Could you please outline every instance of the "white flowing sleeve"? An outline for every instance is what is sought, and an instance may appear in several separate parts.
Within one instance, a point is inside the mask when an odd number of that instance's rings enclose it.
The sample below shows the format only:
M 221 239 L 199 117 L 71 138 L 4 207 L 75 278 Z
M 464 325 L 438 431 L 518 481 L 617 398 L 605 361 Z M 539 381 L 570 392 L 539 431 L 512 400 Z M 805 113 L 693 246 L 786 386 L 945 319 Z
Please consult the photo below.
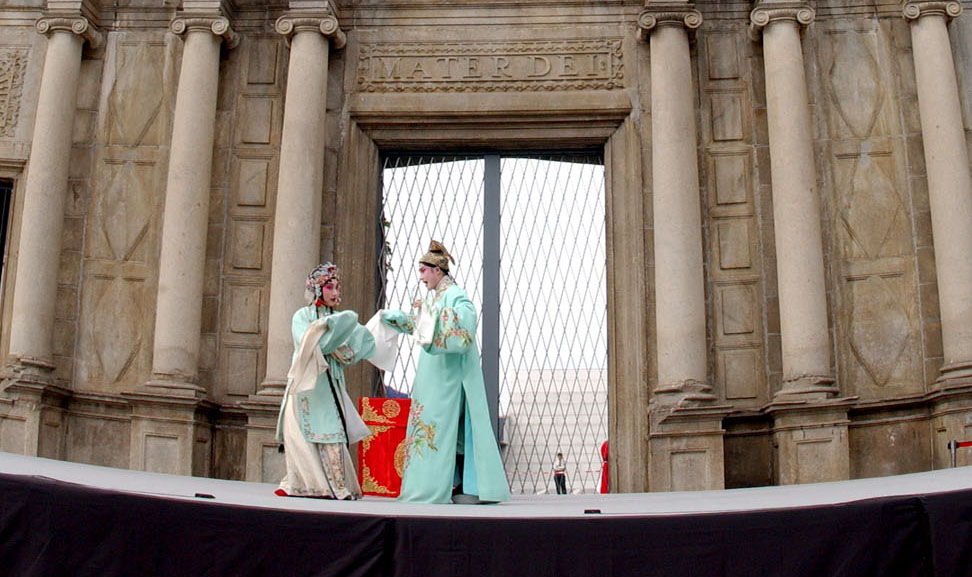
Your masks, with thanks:
M 390 372 L 394 369 L 397 358 L 398 348 L 399 332 L 381 321 L 381 317 L 383 310 L 379 310 L 367 323 L 365 327 L 373 336 L 375 343 L 375 353 L 367 360 L 379 369 Z

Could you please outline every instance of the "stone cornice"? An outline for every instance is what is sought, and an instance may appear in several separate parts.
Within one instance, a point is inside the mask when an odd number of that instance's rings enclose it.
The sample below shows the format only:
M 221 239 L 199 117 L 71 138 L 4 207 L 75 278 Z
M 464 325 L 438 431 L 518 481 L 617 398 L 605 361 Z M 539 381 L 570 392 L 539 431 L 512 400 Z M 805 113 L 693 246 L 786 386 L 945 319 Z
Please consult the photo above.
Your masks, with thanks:
M 795 22 L 802 26 L 807 26 L 815 20 L 815 10 L 806 2 L 766 2 L 759 5 L 750 12 L 750 30 L 752 37 L 756 38 L 765 27 L 775 22 L 786 21 Z
M 85 40 L 93 48 L 98 48 L 104 43 L 104 36 L 102 32 L 92 25 L 88 19 L 79 15 L 50 15 L 39 18 L 34 25 L 36 29 L 41 34 L 47 35 L 53 32 L 70 32 L 79 36 Z
M 332 39 L 336 50 L 344 47 L 347 41 L 346 36 L 340 28 L 336 17 L 330 13 L 307 14 L 297 13 L 289 13 L 278 18 L 274 25 L 276 32 L 287 37 L 288 41 L 294 33 L 307 31 L 316 32 Z
M 958 0 L 940 1 L 931 1 L 913 0 L 905 2 L 902 11 L 903 17 L 907 20 L 912 21 L 928 15 L 940 15 L 948 19 L 956 18 L 962 13 L 963 9 L 962 5 Z
M 230 49 L 235 48 L 238 44 L 240 39 L 239 34 L 234 31 L 230 25 L 229 19 L 223 16 L 215 15 L 206 16 L 198 15 L 179 15 L 170 22 L 170 30 L 175 34 L 180 35 L 189 31 L 208 31 L 217 36 L 222 37 L 226 46 Z
M 643 40 L 647 38 L 652 29 L 662 26 L 682 26 L 690 30 L 694 30 L 700 27 L 703 21 L 702 13 L 695 9 L 694 4 L 681 2 L 646 2 L 645 7 L 638 17 L 638 36 Z

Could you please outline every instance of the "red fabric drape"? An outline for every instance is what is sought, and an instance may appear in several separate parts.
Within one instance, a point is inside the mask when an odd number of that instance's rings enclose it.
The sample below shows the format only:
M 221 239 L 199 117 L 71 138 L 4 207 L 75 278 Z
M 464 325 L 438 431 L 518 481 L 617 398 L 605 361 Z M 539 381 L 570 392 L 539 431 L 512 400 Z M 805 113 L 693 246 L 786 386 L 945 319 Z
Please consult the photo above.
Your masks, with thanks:
M 363 397 L 359 400 L 359 412 L 371 431 L 371 435 L 358 444 L 358 479 L 364 494 L 377 496 L 396 497 L 400 494 L 404 450 L 403 443 L 407 426 L 410 403 L 410 399 L 375 398 Z

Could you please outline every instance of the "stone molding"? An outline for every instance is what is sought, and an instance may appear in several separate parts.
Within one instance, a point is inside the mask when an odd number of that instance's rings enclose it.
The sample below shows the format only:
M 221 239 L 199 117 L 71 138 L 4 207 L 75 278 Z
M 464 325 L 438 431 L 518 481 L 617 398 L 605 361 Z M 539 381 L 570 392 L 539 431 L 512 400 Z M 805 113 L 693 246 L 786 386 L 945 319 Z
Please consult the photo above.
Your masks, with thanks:
M 180 16 L 173 19 L 170 23 L 170 31 L 177 35 L 181 35 L 189 31 L 209 31 L 214 35 L 222 37 L 225 44 L 229 49 L 235 48 L 239 43 L 240 37 L 238 33 L 233 30 L 227 17 L 217 15 L 209 16 L 193 16 Z
M 750 14 L 750 29 L 751 37 L 757 38 L 764 28 L 775 22 L 784 21 L 794 21 L 803 27 L 813 23 L 816 14 L 814 9 L 808 4 L 801 2 L 786 2 L 784 3 L 765 3 L 753 9 Z
M 948 20 L 958 17 L 963 11 L 962 5 L 958 0 L 938 1 L 932 1 L 914 0 L 905 2 L 902 11 L 903 17 L 907 20 L 912 21 L 928 15 L 939 15 L 943 16 Z
M 328 38 L 332 39 L 335 49 L 341 49 L 347 44 L 346 36 L 340 28 L 336 17 L 331 14 L 319 14 L 315 15 L 305 14 L 285 14 L 276 20 L 274 28 L 276 32 L 286 37 L 289 42 L 292 35 L 301 32 L 318 32 Z
M 36 21 L 35 28 L 40 34 L 47 35 L 53 32 L 69 32 L 81 36 L 84 41 L 88 42 L 92 48 L 99 48 L 104 42 L 104 34 L 85 17 L 78 15 L 53 15 L 42 17 Z
M 651 30 L 661 26 L 682 26 L 689 30 L 696 30 L 702 25 L 703 19 L 701 12 L 695 9 L 693 3 L 671 3 L 667 2 L 661 3 L 646 2 L 646 6 L 638 16 L 638 35 L 641 40 L 646 40 Z

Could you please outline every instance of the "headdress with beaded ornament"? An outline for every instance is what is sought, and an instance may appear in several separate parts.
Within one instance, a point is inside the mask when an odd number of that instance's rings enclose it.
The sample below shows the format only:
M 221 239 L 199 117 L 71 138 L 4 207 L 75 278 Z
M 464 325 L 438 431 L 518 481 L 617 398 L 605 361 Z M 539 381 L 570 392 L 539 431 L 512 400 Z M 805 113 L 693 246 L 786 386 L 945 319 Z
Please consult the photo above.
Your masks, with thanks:
M 419 263 L 437 267 L 446 273 L 449 273 L 449 261 L 455 263 L 454 259 L 440 242 L 432 240 L 428 251 L 419 261 Z
M 305 282 L 305 298 L 308 305 L 313 304 L 317 306 L 323 306 L 323 285 L 332 280 L 336 280 L 340 281 L 341 276 L 340 269 L 332 263 L 328 262 L 316 267 L 308 276 Z

